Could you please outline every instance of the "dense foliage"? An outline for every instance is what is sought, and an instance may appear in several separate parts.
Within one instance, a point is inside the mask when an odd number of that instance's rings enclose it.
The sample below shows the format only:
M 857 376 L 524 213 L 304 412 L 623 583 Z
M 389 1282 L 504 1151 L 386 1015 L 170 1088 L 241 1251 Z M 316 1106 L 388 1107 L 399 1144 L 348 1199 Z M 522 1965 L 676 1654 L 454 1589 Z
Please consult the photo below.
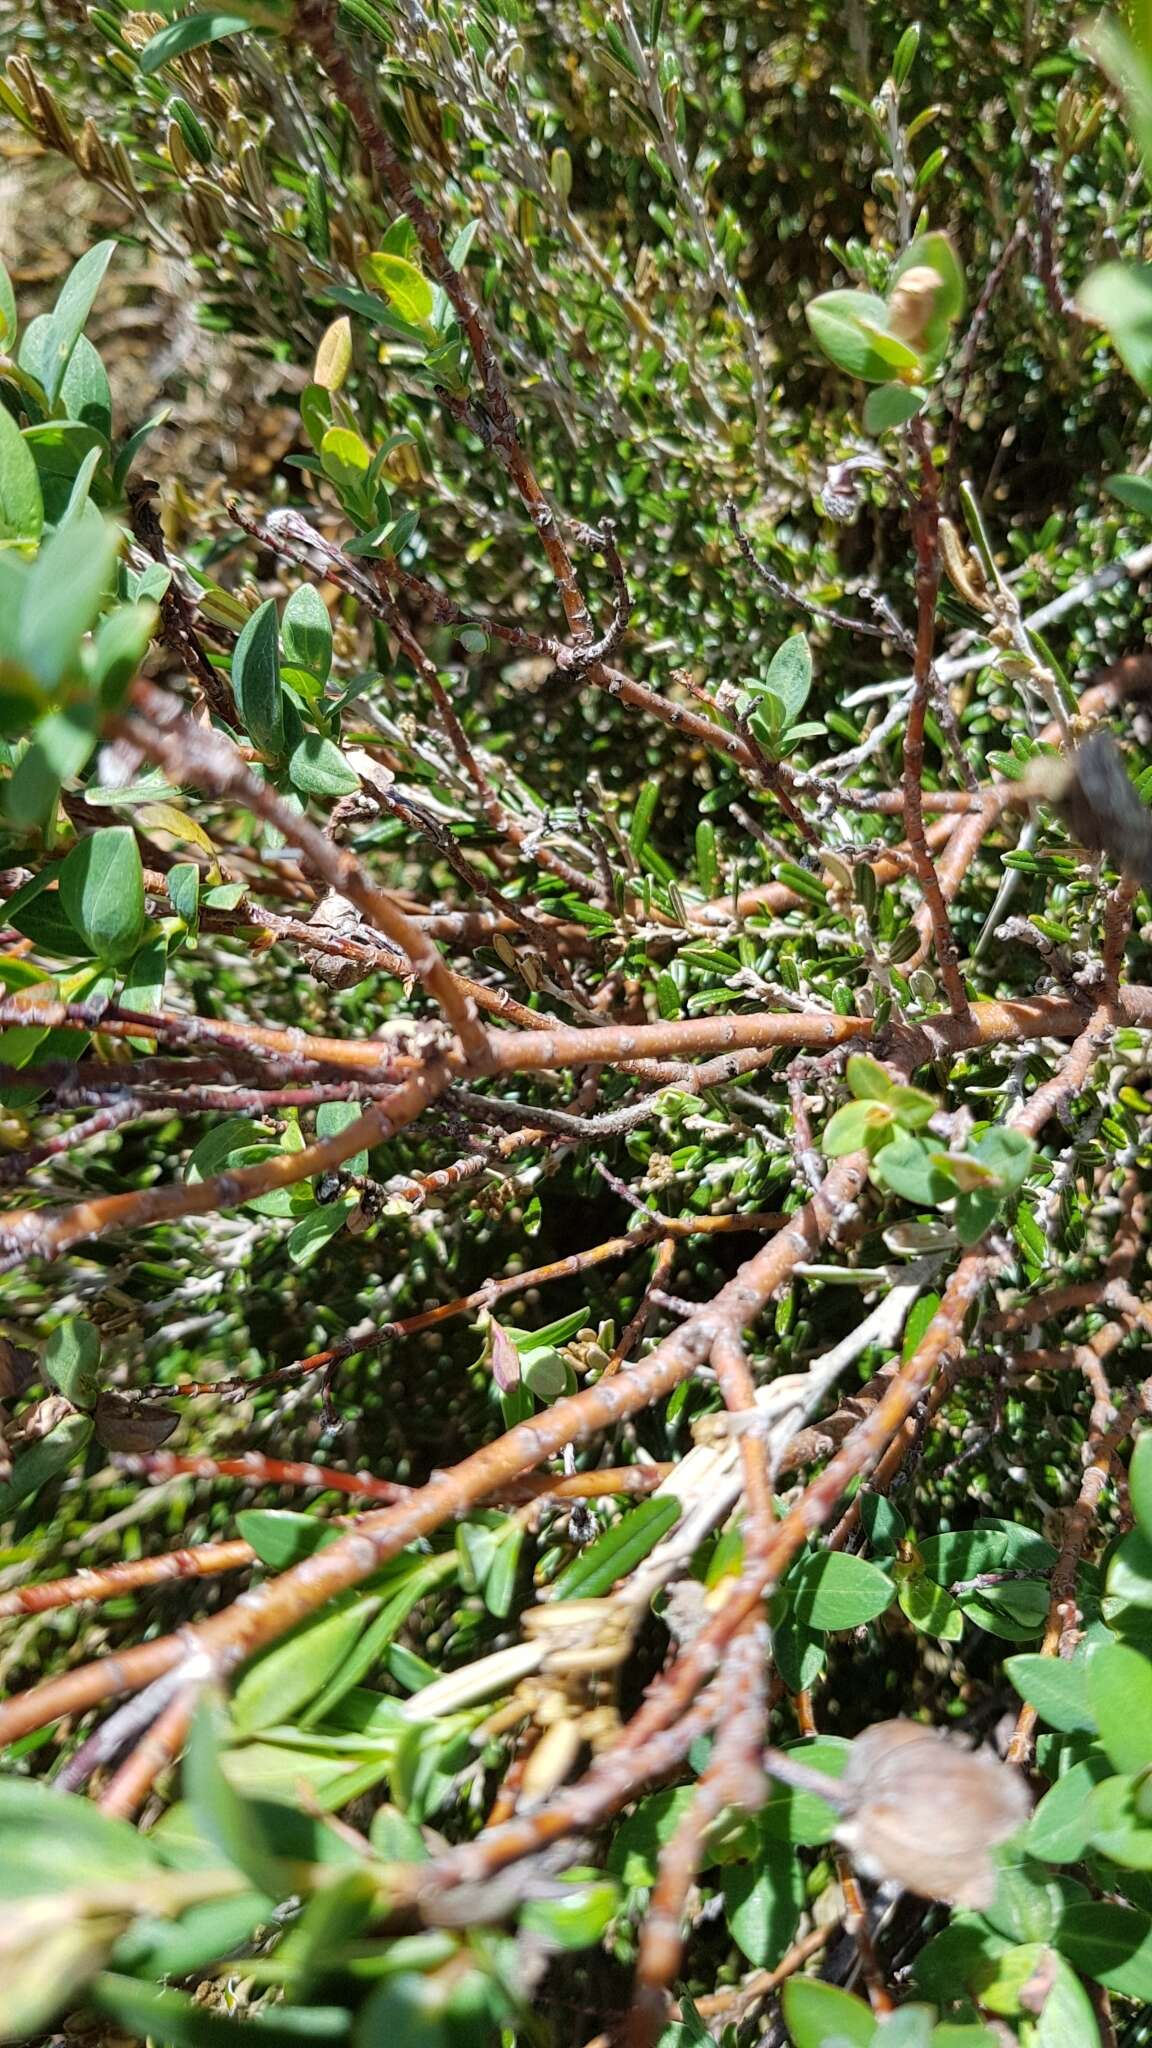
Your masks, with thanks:
M 578 0 L 241 0 L 222 14 L 43 4 L 21 6 L 1 97 L 14 259 L 0 274 L 0 1672 L 0 2038 L 467 2048 L 486 2043 L 1086 2048 L 1143 2039 L 1152 1989 L 1152 1455 L 1147 1409 L 1152 723 L 1145 707 L 1152 275 L 1143 261 L 1152 127 L 1152 19 L 1142 4 L 1077 29 L 1051 0 L 905 9 Z M 152 310 L 163 339 L 144 356 L 119 338 Z M 93 235 L 70 264 L 58 237 L 83 214 Z

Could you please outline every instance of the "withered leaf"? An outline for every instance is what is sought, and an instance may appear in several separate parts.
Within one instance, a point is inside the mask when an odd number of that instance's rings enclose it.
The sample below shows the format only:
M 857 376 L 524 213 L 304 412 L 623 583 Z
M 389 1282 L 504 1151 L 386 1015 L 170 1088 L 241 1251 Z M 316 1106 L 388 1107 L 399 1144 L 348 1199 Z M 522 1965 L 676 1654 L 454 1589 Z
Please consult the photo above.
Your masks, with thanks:
M 958 1736 L 901 1719 L 875 1724 L 855 1740 L 840 1785 L 844 1816 L 837 1836 L 864 1874 L 897 1883 L 918 1895 L 977 1909 L 989 1905 L 997 1885 L 991 1850 L 1014 1834 L 1027 1818 L 1031 1805 L 1024 1779 L 987 1749 L 970 1749 Z
M 95 1437 L 103 1448 L 112 1452 L 142 1454 L 156 1450 L 173 1434 L 180 1420 L 179 1414 L 158 1403 L 138 1402 L 117 1393 L 102 1393 L 94 1410 Z

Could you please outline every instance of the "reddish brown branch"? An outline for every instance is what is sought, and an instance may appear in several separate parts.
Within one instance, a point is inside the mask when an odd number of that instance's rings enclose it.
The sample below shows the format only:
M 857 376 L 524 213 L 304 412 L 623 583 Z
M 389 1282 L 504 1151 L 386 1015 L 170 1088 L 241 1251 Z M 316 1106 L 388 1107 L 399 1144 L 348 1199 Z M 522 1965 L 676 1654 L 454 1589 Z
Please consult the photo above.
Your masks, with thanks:
M 0 1592 L 0 1618 L 44 1612 L 89 1601 L 99 1602 L 150 1586 L 193 1577 L 213 1576 L 252 1564 L 255 1554 L 246 1542 L 236 1540 L 205 1543 L 168 1553 L 84 1571 L 35 1585 Z
M 863 1185 L 867 1161 L 856 1156 L 836 1163 L 820 1191 L 691 1322 L 672 1331 L 643 1361 L 557 1404 L 469 1456 L 451 1471 L 439 1473 L 403 1503 L 360 1518 L 355 1529 L 298 1568 L 266 1583 L 244 1603 L 179 1635 L 168 1636 L 65 1673 L 0 1706 L 0 1745 L 51 1720 L 145 1686 L 195 1652 L 204 1651 L 204 1667 L 226 1676 L 252 1654 L 368 1576 L 410 1544 L 534 1469 L 564 1449 L 614 1426 L 663 1397 L 707 1357 L 723 1323 L 748 1323 L 800 1260 L 810 1256 Z
M 633 1998 L 625 2032 L 626 2048 L 650 2048 L 667 2023 L 671 1988 L 682 1961 L 684 1912 L 708 1828 L 727 1804 L 753 1811 L 763 1798 L 764 1786 L 761 1759 L 766 1734 L 769 1643 L 764 1620 L 754 1610 L 734 1639 L 723 1664 L 722 1679 L 727 1704 L 718 1723 L 713 1754 L 697 1786 L 689 1811 L 661 1852 L 651 1902 L 640 1933 Z M 763 1557 L 770 1541 L 774 1513 L 770 1471 L 763 1436 L 747 1431 L 738 1439 L 745 1484 L 745 1559 Z M 739 1415 L 755 1409 L 755 1389 L 739 1329 L 724 1323 L 713 1344 L 712 1359 L 728 1413 Z
M 289 844 L 295 844 L 324 881 L 346 899 L 404 955 L 455 1033 L 465 1058 L 482 1061 L 487 1041 L 473 1010 L 431 940 L 399 906 L 395 898 L 372 882 L 355 856 L 323 833 L 306 815 L 288 809 L 269 786 L 253 773 L 236 749 L 224 736 L 181 717 L 175 699 L 142 680 L 133 687 L 132 702 L 140 716 L 112 721 L 112 729 L 160 767 L 174 783 L 193 782 L 217 796 L 231 798 L 275 827 Z
M 953 1016 L 966 1020 L 970 1011 L 944 893 L 924 834 L 923 803 L 924 728 L 932 681 L 936 611 L 940 577 L 939 532 L 939 486 L 925 427 L 918 421 L 913 423 L 913 439 L 920 462 L 921 489 L 913 503 L 912 526 L 916 557 L 917 629 L 913 669 L 914 683 L 905 732 L 903 759 L 903 789 L 905 829 L 929 917 L 942 977 Z
M 7 1248 L 7 1259 L 0 1259 L 0 1272 L 31 1256 L 51 1259 L 74 1244 L 113 1230 L 236 1207 L 253 1197 L 339 1167 L 356 1152 L 384 1142 L 422 1113 L 444 1090 L 450 1077 L 442 1059 L 430 1059 L 424 1070 L 365 1110 L 341 1133 L 316 1141 L 294 1153 L 283 1153 L 253 1165 L 216 1174 L 194 1183 L 171 1184 L 124 1194 L 96 1196 L 59 1211 L 31 1209 L 12 1212 L 0 1222 L 0 1246 Z

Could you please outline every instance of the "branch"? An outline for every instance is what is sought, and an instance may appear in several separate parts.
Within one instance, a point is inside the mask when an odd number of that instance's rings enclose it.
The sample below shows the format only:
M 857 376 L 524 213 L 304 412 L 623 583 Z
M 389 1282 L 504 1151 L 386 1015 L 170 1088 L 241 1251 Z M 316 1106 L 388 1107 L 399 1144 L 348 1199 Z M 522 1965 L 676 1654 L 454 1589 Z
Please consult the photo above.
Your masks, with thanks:
M 945 897 L 925 838 L 922 784 L 925 718 L 932 684 L 936 608 L 940 578 L 938 481 L 923 423 L 914 421 L 911 432 L 920 463 L 921 491 L 913 506 L 912 525 L 916 554 L 917 629 L 913 692 L 905 731 L 903 761 L 903 788 L 905 828 L 932 931 L 941 973 L 951 1010 L 956 1017 L 967 1020 L 970 1011 Z
M 411 221 L 433 279 L 443 288 L 463 328 L 480 380 L 492 447 L 529 514 L 558 587 L 571 633 L 579 640 L 589 639 L 591 630 L 586 604 L 556 519 L 521 444 L 503 375 L 463 274 L 449 263 L 434 217 L 412 185 L 408 172 L 378 117 L 352 61 L 337 37 L 337 10 L 330 0 L 300 0 L 296 16 L 299 35 L 328 77 L 348 111 L 373 174 L 398 211 Z
M 0 1746 L 54 1719 L 143 1687 L 192 1656 L 204 1677 L 230 1675 L 251 1655 L 363 1580 L 409 1545 L 564 1450 L 636 1414 L 663 1397 L 707 1359 L 720 1323 L 747 1324 L 800 1261 L 810 1256 L 863 1185 L 867 1162 L 862 1156 L 837 1162 L 817 1195 L 690 1322 L 674 1330 L 641 1362 L 558 1403 L 429 1481 L 402 1504 L 360 1517 L 354 1530 L 291 1571 L 265 1583 L 246 1602 L 177 1635 L 164 1637 L 65 1673 L 0 1706 Z
M 217 796 L 232 798 L 275 827 L 289 844 L 295 844 L 327 883 L 350 902 L 402 952 L 457 1036 L 464 1060 L 482 1061 L 488 1041 L 469 999 L 465 997 L 431 941 L 387 893 L 372 882 L 350 850 L 338 846 L 304 815 L 291 810 L 251 770 L 224 736 L 180 718 L 175 699 L 144 681 L 136 682 L 131 701 L 141 716 L 112 720 L 111 729 L 164 769 L 173 782 L 193 782 Z

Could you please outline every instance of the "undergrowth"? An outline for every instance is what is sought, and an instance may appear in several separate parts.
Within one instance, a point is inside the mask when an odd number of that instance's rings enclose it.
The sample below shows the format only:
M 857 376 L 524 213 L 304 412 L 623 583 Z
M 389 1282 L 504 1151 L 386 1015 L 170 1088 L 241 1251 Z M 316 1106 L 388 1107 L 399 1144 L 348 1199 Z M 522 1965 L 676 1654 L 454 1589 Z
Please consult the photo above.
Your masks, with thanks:
M 1151 557 L 1146 153 L 1152 146 L 1152 22 L 990 0 L 958 9 L 649 6 L 242 0 L 226 15 L 45 5 L 21 8 L 0 102 L 47 256 L 0 271 L 0 1183 L 0 1671 L 0 2038 L 170 2043 L 560 2044 L 1087 2048 L 1144 2039 L 1152 1988 L 1152 1462 L 1146 1437 L 1152 738 L 1142 623 Z M 101 306 L 149 307 L 157 260 L 195 306 L 196 345 L 163 352 L 152 416 Z M 55 263 L 51 194 L 91 184 L 106 231 L 73 264 Z M 228 476 L 187 431 L 225 374 L 248 447 Z

